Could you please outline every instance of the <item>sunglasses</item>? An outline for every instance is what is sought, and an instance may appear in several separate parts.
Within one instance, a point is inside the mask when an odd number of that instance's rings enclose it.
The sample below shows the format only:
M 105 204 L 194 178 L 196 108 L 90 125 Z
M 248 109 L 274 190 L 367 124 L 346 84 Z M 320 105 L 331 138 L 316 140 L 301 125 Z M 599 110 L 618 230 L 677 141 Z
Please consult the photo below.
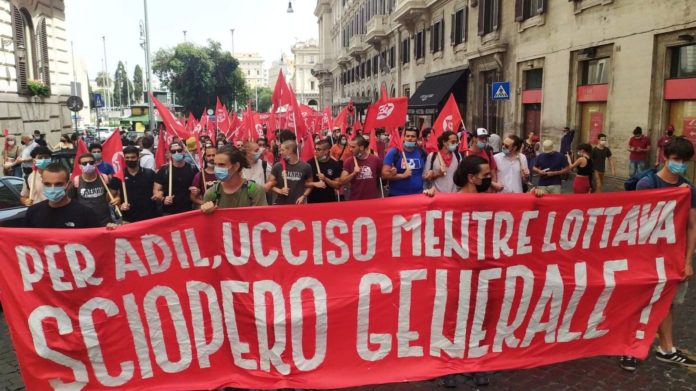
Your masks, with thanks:
M 183 149 L 173 149 L 175 150 L 170 150 L 170 153 L 178 153 L 183 151 Z
M 84 161 L 80 162 L 80 165 L 93 164 L 91 165 L 95 164 L 95 161 L 93 160 L 89 160 L 91 161 Z

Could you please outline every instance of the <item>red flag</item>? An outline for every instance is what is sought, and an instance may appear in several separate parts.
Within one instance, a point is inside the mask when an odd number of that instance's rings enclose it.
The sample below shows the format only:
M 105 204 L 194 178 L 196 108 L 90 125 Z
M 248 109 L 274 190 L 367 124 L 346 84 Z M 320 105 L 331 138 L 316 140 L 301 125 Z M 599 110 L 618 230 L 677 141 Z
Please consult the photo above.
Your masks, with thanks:
M 387 148 L 388 149 L 395 148 L 402 152 L 404 151 L 402 138 L 397 128 L 392 128 L 391 131 L 390 138 L 390 142 Z
M 193 134 L 198 134 L 197 129 L 197 122 L 195 118 L 191 112 L 189 112 L 188 118 L 186 124 L 186 128 L 188 133 Z
M 114 171 L 113 176 L 123 181 L 125 176 L 124 172 L 125 164 L 122 141 L 118 132 L 113 132 L 109 138 L 102 144 L 102 157 L 105 162 L 112 164 Z
M 464 152 L 468 151 L 468 132 L 464 126 L 460 140 L 459 149 L 460 152 Z
M 166 128 L 182 140 L 185 140 L 190 137 L 190 135 L 185 126 L 180 120 L 176 119 L 169 109 L 151 94 L 150 96 L 159 113 Z
M 75 156 L 74 161 L 73 167 L 71 175 L 71 181 L 77 176 L 81 175 L 81 169 L 79 163 L 79 157 L 83 154 L 89 152 L 87 146 L 82 138 L 79 138 Z
M 462 118 L 456 102 L 452 93 L 449 97 L 443 108 L 440 112 L 432 127 L 432 135 L 439 137 L 443 132 L 448 131 L 456 132 L 457 129 L 462 120 Z
M 344 135 L 346 134 L 346 130 L 348 126 L 347 120 L 348 116 L 348 107 L 344 107 L 339 113 L 335 119 L 334 124 L 336 126 L 340 128 L 341 130 L 341 134 Z
M 301 160 L 305 161 L 305 162 L 313 160 L 315 147 L 314 140 L 314 135 L 308 133 L 305 137 L 301 152 L 301 157 L 300 155 Z
M 369 107 L 365 121 L 364 130 L 370 132 L 379 127 L 386 128 L 392 128 L 403 127 L 406 121 L 408 105 L 408 98 L 404 97 L 398 97 L 396 98 L 390 98 L 377 102 Z
M 215 113 L 216 119 L 216 128 L 226 134 L 229 132 L 230 126 L 227 109 L 220 101 L 218 96 L 216 103 L 216 109 Z
M 280 107 L 286 106 L 286 112 L 287 127 L 294 130 L 299 141 L 307 132 L 307 128 L 306 124 L 303 120 L 301 109 L 292 90 L 287 84 L 281 70 L 277 80 L 272 97 L 274 112 L 277 112 Z
M 322 110 L 322 130 L 328 129 L 332 131 L 334 126 L 333 121 L 331 108 L 332 107 L 328 106 Z
M 164 129 L 160 128 L 158 136 L 158 144 L 155 156 L 155 165 L 157 170 L 167 162 L 166 158 L 166 154 L 168 147 L 168 145 L 165 138 Z

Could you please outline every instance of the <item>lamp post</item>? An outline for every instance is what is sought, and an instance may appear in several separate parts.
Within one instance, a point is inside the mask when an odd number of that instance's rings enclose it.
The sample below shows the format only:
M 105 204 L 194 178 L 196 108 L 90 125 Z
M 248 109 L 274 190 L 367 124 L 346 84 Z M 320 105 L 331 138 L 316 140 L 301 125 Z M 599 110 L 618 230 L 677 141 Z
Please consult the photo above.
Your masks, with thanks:
M 231 35 L 231 53 L 234 58 L 235 51 L 234 44 L 234 33 L 235 29 L 230 29 Z
M 148 11 L 147 0 L 143 0 L 144 2 L 144 32 L 144 45 L 146 61 L 146 73 L 147 85 L 148 93 L 151 93 L 151 78 L 150 55 L 149 23 L 148 22 Z M 152 98 L 148 96 L 148 109 L 149 129 L 152 134 L 155 128 L 154 119 L 154 110 Z
M 104 69 L 106 80 L 106 102 L 107 108 L 114 105 L 113 104 L 113 97 L 111 97 L 111 101 L 109 101 L 110 85 L 109 81 L 110 77 L 109 76 L 107 59 L 106 52 L 107 54 L 106 49 L 105 36 L 102 36 L 103 41 L 104 61 Z M 107 118 L 108 116 L 108 109 L 107 111 Z

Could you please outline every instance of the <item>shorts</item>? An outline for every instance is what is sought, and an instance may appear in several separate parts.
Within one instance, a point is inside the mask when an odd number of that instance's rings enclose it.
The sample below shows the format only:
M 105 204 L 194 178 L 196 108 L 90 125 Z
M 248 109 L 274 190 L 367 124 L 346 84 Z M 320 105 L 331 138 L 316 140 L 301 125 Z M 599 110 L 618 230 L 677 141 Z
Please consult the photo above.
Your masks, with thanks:
M 683 281 L 679 283 L 679 284 L 672 302 L 672 305 L 680 305 L 684 304 L 688 288 L 688 281 Z
M 561 185 L 549 185 L 545 186 L 537 186 L 537 189 L 543 190 L 547 192 L 549 194 L 561 194 L 562 190 L 562 189 Z
M 576 175 L 573 182 L 573 189 L 575 194 L 584 194 L 589 193 L 591 189 L 590 180 L 587 176 Z

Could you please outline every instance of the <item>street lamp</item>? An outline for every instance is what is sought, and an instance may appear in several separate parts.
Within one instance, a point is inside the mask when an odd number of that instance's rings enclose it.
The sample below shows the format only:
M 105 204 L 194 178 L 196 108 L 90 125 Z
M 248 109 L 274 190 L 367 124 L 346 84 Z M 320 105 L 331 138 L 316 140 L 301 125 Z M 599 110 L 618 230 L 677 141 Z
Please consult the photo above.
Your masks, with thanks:
M 292 5 L 292 1 L 289 1 L 287 12 L 288 13 L 293 13 L 294 11 Z
M 231 53 L 234 58 L 235 47 L 234 49 L 234 33 L 235 29 L 230 29 L 231 35 Z
M 184 42 L 187 42 L 187 30 L 183 30 Z
M 148 20 L 148 11 L 147 0 L 143 0 L 144 4 L 144 23 L 141 23 L 141 45 L 145 51 L 147 88 L 149 94 L 151 94 L 151 78 L 150 55 L 149 25 Z M 154 119 L 154 110 L 152 97 L 148 97 L 148 109 L 149 129 L 152 134 L 155 128 Z

